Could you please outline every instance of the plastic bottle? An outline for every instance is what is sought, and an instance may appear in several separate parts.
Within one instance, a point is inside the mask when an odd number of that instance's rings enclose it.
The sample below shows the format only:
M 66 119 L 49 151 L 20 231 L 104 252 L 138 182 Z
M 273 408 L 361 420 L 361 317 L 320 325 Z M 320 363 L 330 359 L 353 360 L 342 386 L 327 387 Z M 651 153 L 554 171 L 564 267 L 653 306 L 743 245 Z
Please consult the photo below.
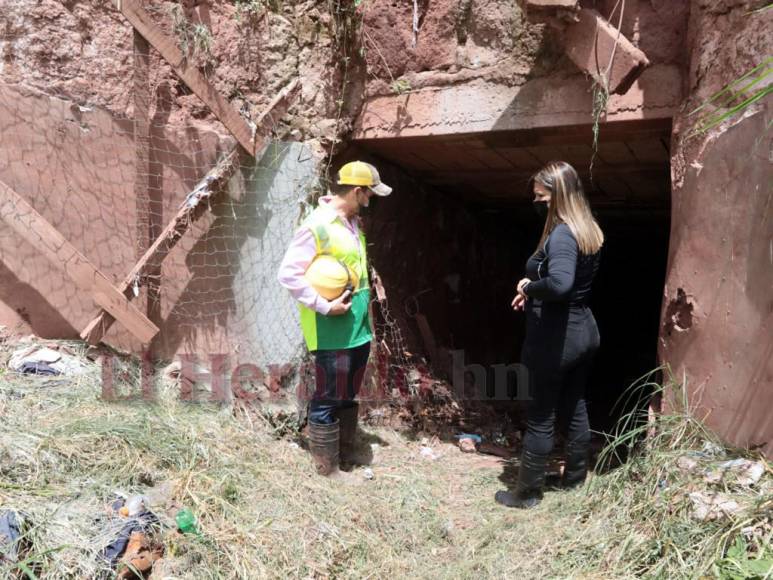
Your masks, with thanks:
M 175 519 L 179 530 L 185 534 L 199 534 L 196 524 L 196 518 L 189 508 L 183 508 L 177 512 Z

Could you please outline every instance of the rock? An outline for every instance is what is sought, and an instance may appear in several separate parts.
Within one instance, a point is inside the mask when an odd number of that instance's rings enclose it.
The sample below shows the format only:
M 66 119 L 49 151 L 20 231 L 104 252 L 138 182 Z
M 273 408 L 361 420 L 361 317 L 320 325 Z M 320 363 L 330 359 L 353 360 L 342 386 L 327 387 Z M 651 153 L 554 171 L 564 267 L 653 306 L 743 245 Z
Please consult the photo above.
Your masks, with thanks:
M 174 481 L 168 480 L 159 483 L 145 491 L 145 495 L 150 506 L 157 506 L 164 508 L 170 503 L 174 494 L 175 485 Z

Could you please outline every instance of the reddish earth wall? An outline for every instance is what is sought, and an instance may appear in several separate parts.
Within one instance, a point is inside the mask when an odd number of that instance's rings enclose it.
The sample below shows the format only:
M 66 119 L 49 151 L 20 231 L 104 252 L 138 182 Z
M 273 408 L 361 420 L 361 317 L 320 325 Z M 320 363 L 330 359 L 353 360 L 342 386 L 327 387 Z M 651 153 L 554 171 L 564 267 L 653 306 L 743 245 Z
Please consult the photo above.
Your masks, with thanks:
M 768 410 L 773 400 L 771 357 L 771 212 L 769 183 L 769 142 L 761 138 L 770 118 L 763 102 L 747 119 L 698 138 L 686 139 L 693 120 L 687 112 L 770 54 L 771 12 L 748 15 L 759 3 L 743 0 L 627 0 L 622 31 L 653 63 L 628 95 L 610 100 L 610 120 L 676 117 L 672 143 L 673 213 L 668 276 L 665 289 L 660 355 L 680 378 L 684 372 L 692 399 L 718 433 L 738 445 L 761 444 L 770 452 L 773 427 Z M 254 20 L 237 19 L 233 2 L 214 0 L 208 4 L 184 2 L 187 17 L 209 25 L 214 35 L 208 71 L 213 84 L 247 115 L 254 115 L 282 85 L 299 76 L 304 81 L 303 96 L 281 132 L 315 149 L 347 131 L 365 99 L 354 134 L 361 139 L 560 126 L 590 122 L 590 83 L 565 56 L 560 35 L 542 26 L 528 25 L 514 0 L 419 0 L 415 33 L 413 0 L 370 0 L 361 4 L 362 28 L 354 19 L 339 21 L 327 2 L 282 3 L 281 9 Z M 0 178 L 14 187 L 106 273 L 118 281 L 135 257 L 134 143 L 128 121 L 134 114 L 128 84 L 132 72 L 131 29 L 109 2 L 8 1 L 3 5 L 0 69 Z M 224 130 L 156 55 L 151 58 L 152 108 L 157 167 L 155 189 L 167 217 L 226 145 Z M 30 248 L 3 232 L 0 274 L 0 322 L 49 336 L 75 337 L 95 307 Z M 167 315 L 180 295 L 188 295 L 193 305 L 208 288 L 206 280 L 229 280 L 211 250 L 228 238 L 209 239 L 198 259 L 188 256 L 210 224 L 206 219 L 165 265 Z M 203 315 L 201 340 L 217 344 L 232 321 L 229 308 L 214 313 L 204 302 L 185 323 L 191 329 Z M 358 33 L 348 60 L 341 57 L 340 32 L 348 21 Z M 166 30 L 171 30 L 169 11 L 175 2 L 144 3 Z M 136 348 L 117 325 L 108 338 L 117 345 Z M 179 348 L 180 329 L 165 333 L 164 350 Z M 582 4 L 608 14 L 615 0 L 587 1 Z M 267 222 L 271 211 L 260 203 L 258 217 Z M 191 295 L 188 278 L 195 269 L 199 274 Z M 228 291 L 216 282 L 212 288 L 229 300 Z M 688 34 L 684 32 L 688 7 L 690 15 Z
M 0 84 L 0 179 L 20 194 L 106 275 L 117 283 L 126 275 L 137 258 L 137 221 L 134 156 L 135 148 L 131 122 L 114 118 L 104 110 L 87 108 L 31 90 Z M 16 333 L 33 332 L 42 337 L 75 338 L 97 312 L 93 300 L 27 242 L 22 240 L 6 227 L 0 227 L 0 321 Z M 182 135 L 156 127 L 151 137 L 151 198 L 161 200 L 154 219 L 161 220 L 174 214 L 185 195 L 210 168 L 224 144 L 219 135 L 210 130 L 191 127 Z M 176 287 L 187 279 L 186 244 L 182 244 L 165 262 L 164 300 L 173 305 L 180 294 Z M 141 346 L 116 323 L 107 336 L 107 341 L 120 348 L 137 351 Z M 208 221 L 205 217 L 188 235 L 194 240 L 207 230 Z
M 157 228 L 163 227 L 192 188 L 234 141 L 201 101 L 191 93 L 154 49 L 149 52 L 150 141 L 147 173 L 151 215 L 137 216 L 135 161 L 132 28 L 112 3 L 99 0 L 76 2 L 10 0 L 3 3 L 0 42 L 0 179 L 12 186 L 103 272 L 119 283 L 138 257 L 138 221 L 150 218 Z M 233 197 L 217 204 L 191 229 L 163 264 L 160 307 L 152 317 L 162 330 L 153 346 L 158 357 L 169 357 L 178 352 L 216 353 L 234 351 L 234 339 L 254 343 L 243 311 L 255 312 L 253 305 L 237 305 L 230 283 L 239 278 L 259 294 L 254 262 L 269 254 L 244 255 L 253 240 L 261 240 L 260 252 L 270 252 L 272 264 L 277 263 L 299 212 L 299 202 L 314 184 L 309 181 L 309 159 L 320 161 L 322 146 L 348 127 L 349 104 L 340 108 L 342 11 L 331 13 L 327 2 L 278 3 L 279 8 L 249 15 L 230 1 L 178 2 L 154 0 L 141 2 L 157 25 L 180 42 L 171 13 L 179 8 L 190 24 L 203 23 L 211 32 L 210 52 L 189 55 L 217 90 L 246 118 L 255 118 L 279 90 L 298 77 L 303 80 L 301 95 L 286 118 L 274 128 L 277 137 L 304 142 L 307 146 L 288 154 L 283 148 L 272 149 L 260 168 L 247 161 L 232 183 Z M 97 311 L 93 301 L 35 250 L 0 225 L 0 323 L 17 333 L 33 332 L 46 337 L 74 338 Z M 292 320 L 273 323 L 272 337 L 287 352 L 286 341 L 298 341 Z M 105 338 L 112 345 L 137 352 L 141 347 L 116 323 Z M 267 237 L 279 215 L 283 221 L 282 234 Z M 269 304 L 262 296 L 264 309 L 282 310 L 286 305 Z M 356 81 L 355 64 L 349 67 L 349 81 Z M 136 301 L 145 310 L 143 290 Z
M 685 379 L 690 403 L 718 434 L 738 446 L 760 446 L 769 455 L 773 450 L 773 296 L 773 212 L 771 184 L 771 141 L 766 129 L 771 123 L 770 99 L 750 108 L 743 118 L 733 120 L 698 137 L 689 137 L 696 118 L 687 114 L 727 84 L 761 63 L 771 53 L 770 31 L 773 20 L 771 13 L 748 14 L 756 3 L 733 1 L 694 1 L 692 7 L 689 34 L 690 49 L 689 96 L 676 119 L 673 138 L 672 176 L 673 180 L 671 240 L 659 350 L 663 361 L 669 364 L 677 381 Z

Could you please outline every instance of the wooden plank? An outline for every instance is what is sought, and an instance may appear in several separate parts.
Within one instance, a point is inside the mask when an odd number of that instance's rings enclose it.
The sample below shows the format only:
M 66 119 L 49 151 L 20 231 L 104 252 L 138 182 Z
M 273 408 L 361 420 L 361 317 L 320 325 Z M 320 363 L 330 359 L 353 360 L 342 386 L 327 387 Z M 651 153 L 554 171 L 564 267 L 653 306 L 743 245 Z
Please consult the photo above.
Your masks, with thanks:
M 149 243 L 149 216 L 150 212 L 149 189 L 149 164 L 150 134 L 149 111 L 150 97 L 149 74 L 149 43 L 135 29 L 133 38 L 134 44 L 133 50 L 134 62 L 132 96 L 134 109 L 133 126 L 135 153 L 135 171 L 134 190 L 136 202 L 137 222 L 137 258 L 143 255 Z
M 150 196 L 150 123 L 149 117 L 150 99 L 149 66 L 150 44 L 135 28 L 133 34 L 133 50 L 134 62 L 132 96 L 134 108 L 134 123 L 135 169 L 134 188 L 137 225 L 136 230 L 136 259 L 139 260 L 144 254 L 155 237 L 153 230 L 154 224 L 162 218 L 153 214 Z M 158 287 L 154 285 L 148 285 L 146 295 L 146 316 L 156 324 L 160 319 L 160 307 Z
M 177 74 L 196 95 L 203 101 L 250 155 L 255 156 L 255 141 L 251 127 L 220 93 L 216 90 L 194 65 L 188 62 L 187 58 L 178 47 L 174 40 L 165 35 L 153 21 L 137 0 L 117 0 L 118 8 L 134 27 L 161 55 L 172 67 Z
M 201 199 L 211 198 L 233 174 L 239 166 L 239 154 L 237 149 L 233 149 L 222 161 L 201 180 L 195 189 L 189 193 L 184 203 L 160 235 L 147 250 L 117 288 L 127 300 L 132 298 L 141 285 L 146 285 L 145 275 L 150 271 L 158 268 L 165 257 L 187 230 L 192 222 L 199 218 L 207 207 L 207 203 L 200 203 Z M 106 309 L 96 316 L 82 331 L 81 338 L 93 345 L 97 345 L 115 320 L 111 312 Z
M 144 283 L 148 271 L 158 267 L 169 252 L 182 237 L 189 227 L 209 205 L 200 201 L 204 199 L 211 199 L 218 194 L 240 165 L 240 155 L 235 148 L 228 154 L 202 179 L 194 190 L 187 195 L 186 201 L 159 236 L 135 265 L 118 288 L 128 300 L 134 296 L 134 289 Z M 267 136 L 274 125 L 285 113 L 301 87 L 297 79 L 276 96 L 257 120 L 256 141 L 256 152 L 262 152 L 267 142 Z M 81 337 L 91 344 L 98 344 L 114 321 L 110 313 L 102 311 L 82 330 Z
M 297 78 L 278 93 L 256 120 L 254 156 L 259 158 L 268 143 L 268 139 L 273 129 L 287 112 L 290 106 L 298 96 L 302 85 Z
M 0 218 L 22 237 L 39 250 L 57 267 L 61 269 L 83 290 L 91 294 L 96 303 L 118 320 L 135 336 L 143 343 L 148 343 L 157 333 L 159 329 L 134 306 L 127 299 L 92 263 L 63 237 L 56 228 L 47 221 L 28 203 L 11 188 L 0 180 Z

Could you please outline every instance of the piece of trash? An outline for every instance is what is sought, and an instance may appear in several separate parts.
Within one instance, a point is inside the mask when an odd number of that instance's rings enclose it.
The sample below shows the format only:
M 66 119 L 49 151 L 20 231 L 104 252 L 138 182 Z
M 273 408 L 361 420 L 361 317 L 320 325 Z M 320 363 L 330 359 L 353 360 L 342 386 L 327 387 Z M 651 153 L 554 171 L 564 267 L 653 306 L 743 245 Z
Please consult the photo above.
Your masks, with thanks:
M 18 541 L 21 535 L 21 523 L 17 513 L 11 510 L 5 510 L 0 513 L 0 561 L 18 562 Z
M 715 457 L 725 455 L 725 449 L 722 447 L 714 443 L 709 441 L 705 441 L 701 451 L 701 455 L 708 457 Z
M 117 511 L 124 517 L 134 517 L 143 513 L 149 505 L 149 500 L 145 496 L 139 495 L 135 495 L 126 500 L 123 506 Z
M 689 493 L 689 498 L 693 504 L 693 509 L 691 516 L 695 519 L 701 521 L 709 521 L 719 519 L 737 514 L 741 509 L 740 505 L 728 496 L 724 494 L 712 492 L 696 492 Z
M 175 519 L 179 531 L 184 534 L 194 534 L 199 535 L 199 531 L 196 524 L 196 519 L 191 510 L 187 508 L 183 508 L 177 512 Z
M 465 453 L 474 453 L 477 451 L 476 440 L 470 437 L 464 437 L 459 439 L 458 445 L 461 451 Z
M 139 532 L 148 533 L 152 531 L 160 525 L 160 521 L 156 515 L 143 506 L 143 510 L 134 516 L 128 516 L 121 527 L 119 528 L 112 541 L 108 544 L 99 552 L 98 557 L 107 563 L 111 568 L 116 566 L 126 551 L 133 532 Z M 113 514 L 119 514 L 124 507 L 127 507 L 125 499 L 118 499 L 111 503 L 111 510 Z M 119 522 L 123 520 L 116 520 Z
M 296 442 L 291 442 L 290 441 L 289 446 L 291 449 L 299 449 L 300 447 L 298 443 Z
M 375 476 L 374 471 L 370 468 L 365 468 L 363 471 L 363 477 L 367 480 L 373 480 Z
M 501 432 L 492 432 L 492 442 L 496 445 L 505 447 L 509 446 L 509 442 L 506 436 Z
M 481 435 L 468 433 L 460 433 L 455 435 L 455 438 L 459 440 L 464 439 L 472 439 L 476 444 L 480 444 L 483 440 L 483 438 Z
M 762 462 L 739 458 L 721 463 L 714 468 L 707 471 L 704 480 L 709 483 L 718 483 L 723 481 L 728 482 L 728 476 L 734 476 L 735 480 L 733 483 L 744 486 L 752 485 L 758 482 L 765 472 L 765 467 Z
M 23 372 L 29 374 L 40 374 L 49 375 L 53 374 L 72 375 L 82 374 L 86 367 L 74 356 L 38 344 L 34 344 L 15 351 L 8 362 L 8 367 L 16 372 Z
M 25 361 L 17 371 L 23 374 L 28 374 L 46 376 L 53 376 L 61 374 L 60 372 L 45 362 Z
M 121 561 L 126 566 L 117 573 L 117 578 L 129 579 L 130 578 L 144 578 L 146 574 L 153 566 L 156 561 L 162 557 L 164 549 L 162 545 L 153 545 L 148 538 L 146 534 L 140 531 L 135 531 L 131 533 L 125 553 Z
M 436 453 L 428 446 L 422 446 L 420 452 L 421 457 L 432 460 L 436 460 L 441 456 Z

